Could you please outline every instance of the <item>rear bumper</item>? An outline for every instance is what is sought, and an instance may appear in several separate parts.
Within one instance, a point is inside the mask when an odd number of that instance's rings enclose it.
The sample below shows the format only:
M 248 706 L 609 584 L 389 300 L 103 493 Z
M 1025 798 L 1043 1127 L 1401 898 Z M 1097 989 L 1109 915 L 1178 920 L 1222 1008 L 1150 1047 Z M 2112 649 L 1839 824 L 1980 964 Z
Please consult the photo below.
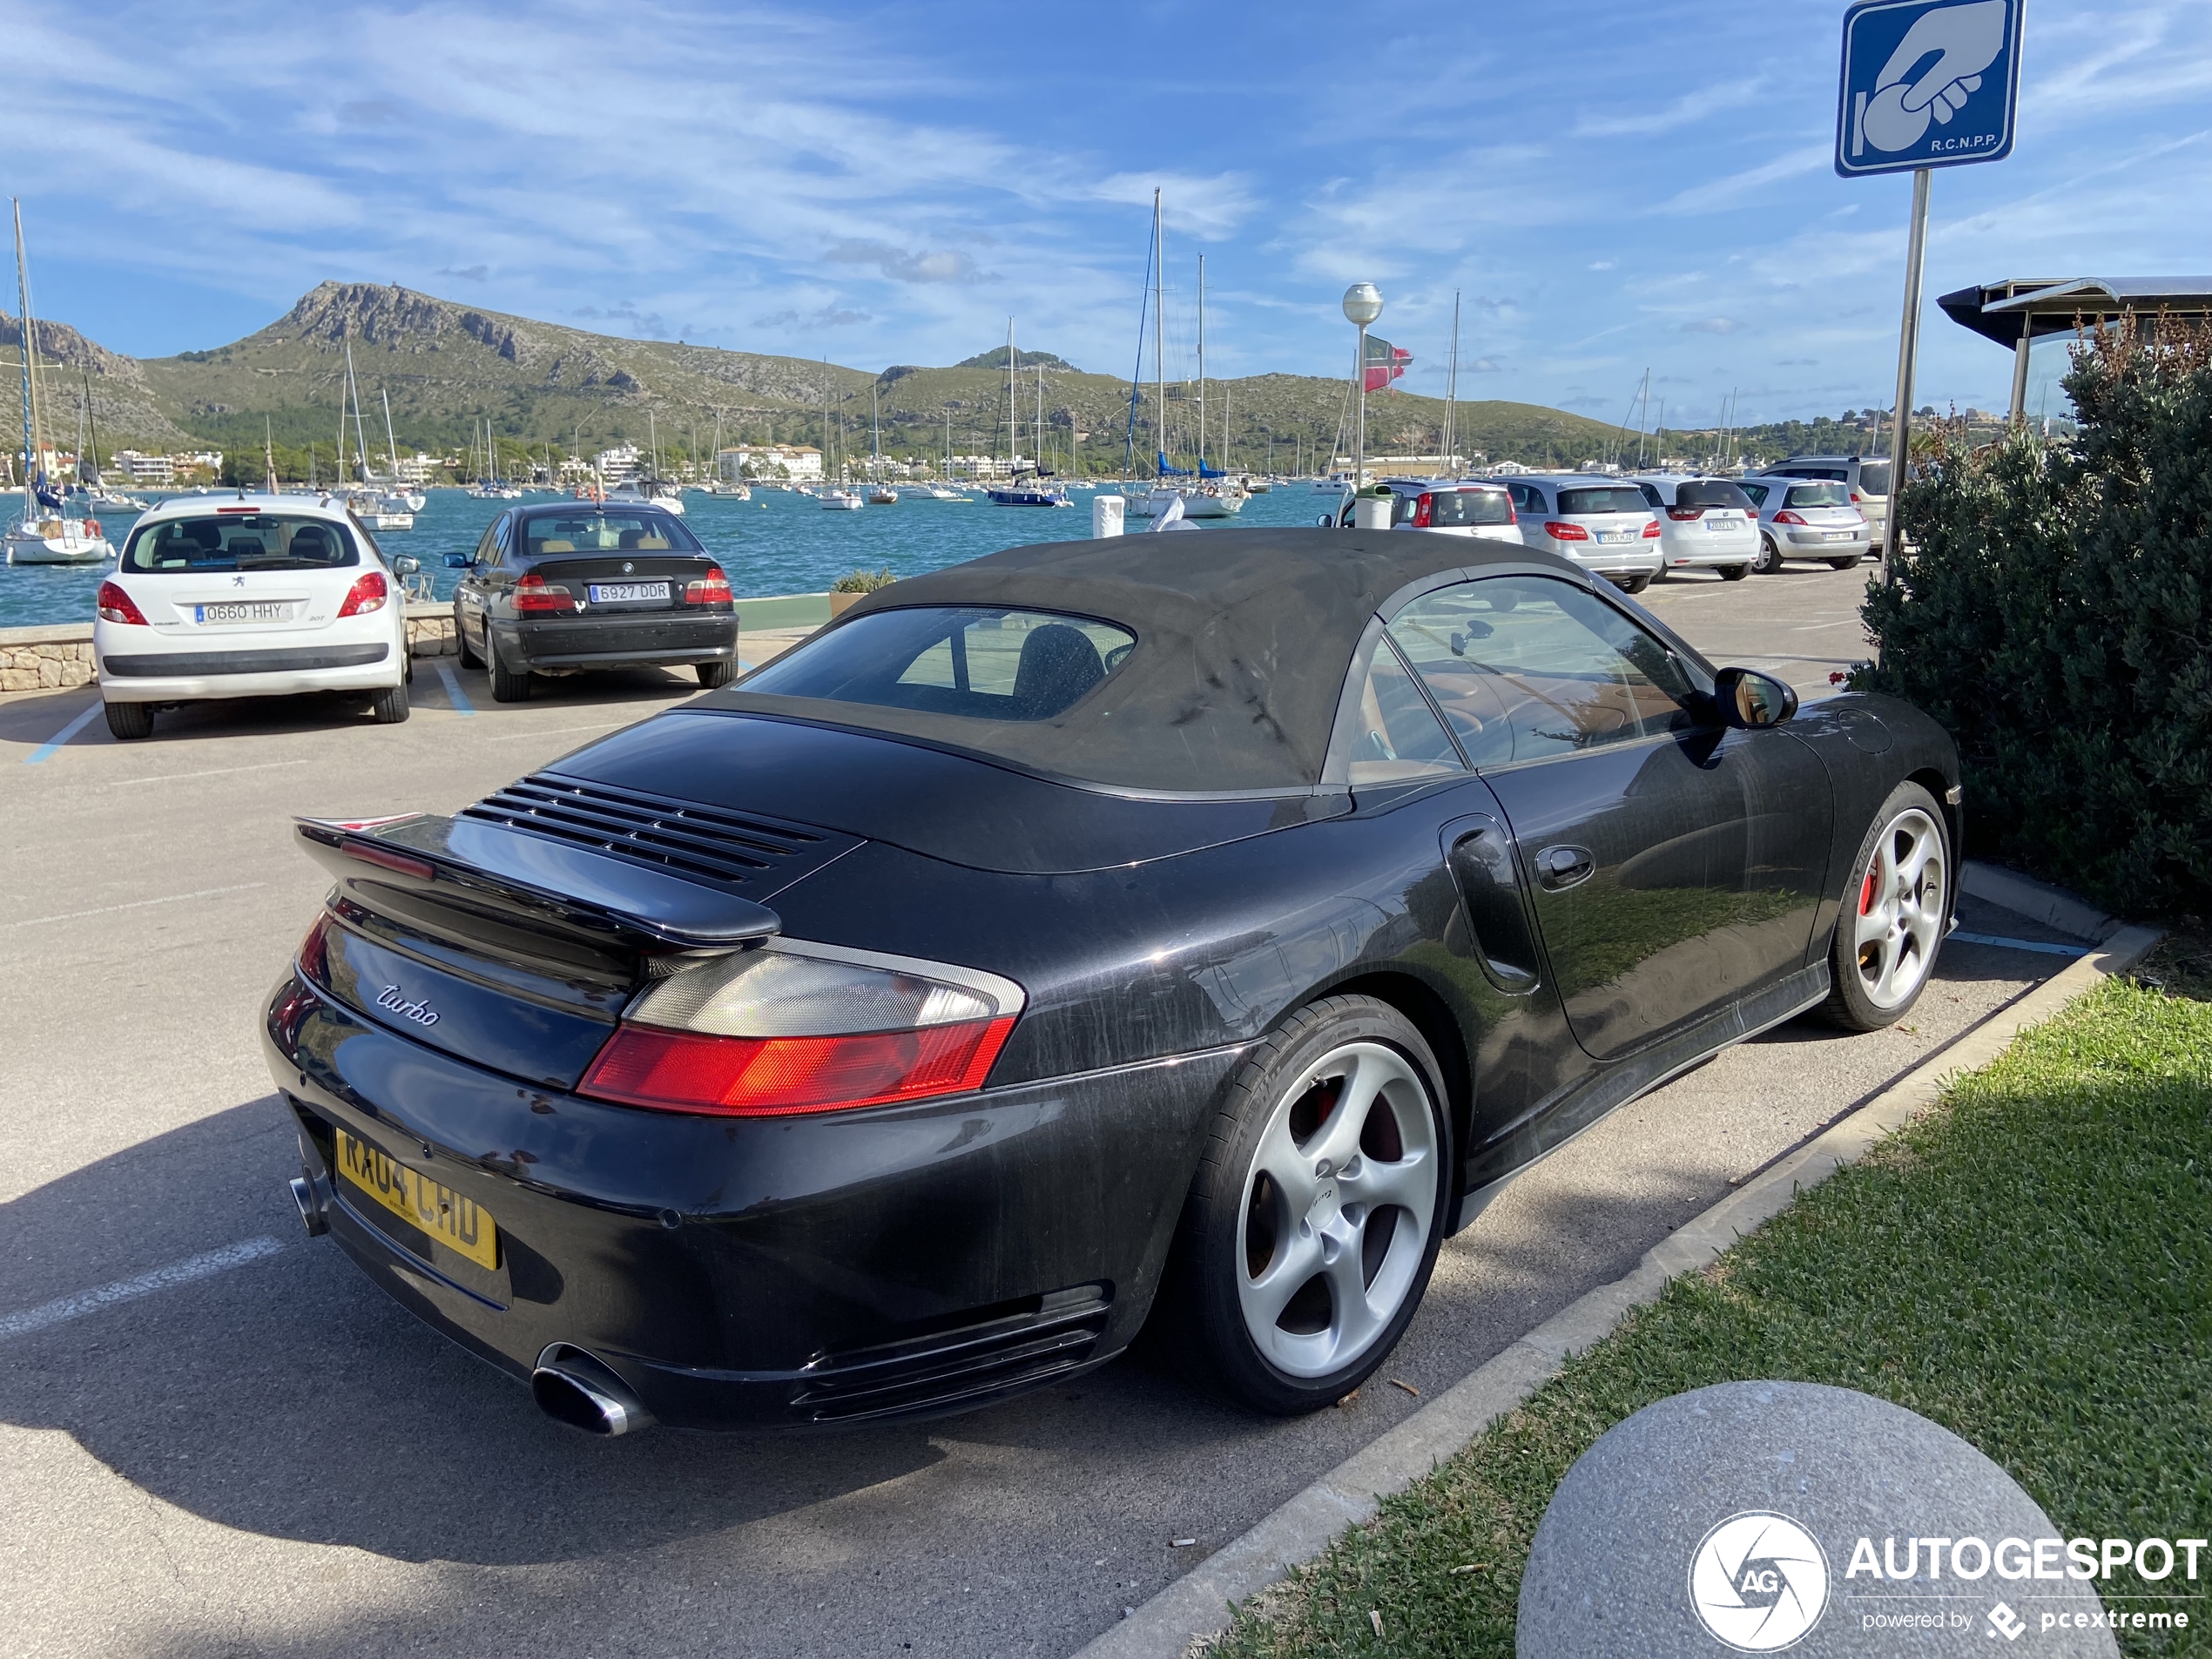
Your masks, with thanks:
M 652 617 L 623 617 L 526 623 L 497 620 L 492 624 L 502 658 L 515 668 L 550 669 L 705 663 L 735 658 L 738 647 L 738 622 L 734 612 L 689 616 L 668 614 Z
M 1666 538 L 1663 549 L 1664 563 L 1669 569 L 1724 567 L 1753 563 L 1759 551 L 1757 534 L 1747 529 L 1741 536 L 1725 536 L 1697 541 L 1687 536 Z
M 1791 529 L 1780 543 L 1784 557 L 1811 559 L 1844 558 L 1865 556 L 1871 543 L 1871 536 L 1864 530 L 1844 541 L 1826 541 L 1822 531 Z
M 1234 1049 L 920 1104 L 798 1118 L 737 1120 L 643 1111 L 531 1088 L 400 1037 L 287 975 L 263 1018 L 265 1057 L 299 1123 L 310 1189 L 321 1195 L 331 1236 L 395 1299 L 472 1352 L 520 1379 L 555 1342 L 582 1348 L 614 1370 L 661 1422 L 706 1429 L 823 1425 L 968 1409 L 1101 1363 L 1128 1345 L 1149 1306 L 1221 1082 L 1238 1058 Z M 339 1128 L 478 1204 L 498 1228 L 499 1265 L 489 1272 L 397 1220 L 331 1171 Z
M 115 652 L 96 650 L 97 677 L 105 700 L 117 703 L 180 701 L 391 688 L 401 682 L 406 671 L 406 658 L 389 639 L 371 642 L 274 648 L 159 652 Z

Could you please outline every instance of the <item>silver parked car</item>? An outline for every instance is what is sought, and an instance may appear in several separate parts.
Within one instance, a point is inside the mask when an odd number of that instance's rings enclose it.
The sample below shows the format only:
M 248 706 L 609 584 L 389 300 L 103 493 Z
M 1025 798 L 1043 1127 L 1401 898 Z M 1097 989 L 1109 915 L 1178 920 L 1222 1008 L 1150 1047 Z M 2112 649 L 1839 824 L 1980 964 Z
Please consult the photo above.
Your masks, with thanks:
M 1503 481 L 1514 503 L 1522 543 L 1564 556 L 1634 594 L 1642 591 L 1662 569 L 1662 533 L 1653 509 L 1634 482 L 1615 477 L 1571 474 L 1521 475 Z
M 1755 568 L 1764 574 L 1778 571 L 1787 559 L 1819 560 L 1839 570 L 1853 568 L 1865 557 L 1871 543 L 1871 529 L 1859 509 L 1851 503 L 1847 485 L 1837 482 L 1761 475 L 1743 479 L 1740 488 L 1758 506 L 1761 546 Z
M 1658 516 L 1664 569 L 1714 568 L 1727 580 L 1741 580 L 1758 558 L 1760 542 L 1757 507 L 1735 481 L 1694 475 L 1640 475 L 1634 482 Z
M 1521 541 L 1513 502 L 1503 486 L 1488 481 L 1394 478 L 1379 481 L 1393 496 L 1390 527 L 1394 529 L 1425 529 L 1449 535 L 1517 543 Z M 1352 497 L 1347 490 L 1334 518 L 1324 516 L 1321 523 L 1348 527 L 1353 521 Z
M 1892 465 L 1889 457 L 1875 455 L 1798 455 L 1761 469 L 1762 475 L 1822 479 L 1844 483 L 1850 491 L 1851 505 L 1858 507 L 1868 522 L 1875 542 L 1878 544 L 1885 527 L 1892 477 Z

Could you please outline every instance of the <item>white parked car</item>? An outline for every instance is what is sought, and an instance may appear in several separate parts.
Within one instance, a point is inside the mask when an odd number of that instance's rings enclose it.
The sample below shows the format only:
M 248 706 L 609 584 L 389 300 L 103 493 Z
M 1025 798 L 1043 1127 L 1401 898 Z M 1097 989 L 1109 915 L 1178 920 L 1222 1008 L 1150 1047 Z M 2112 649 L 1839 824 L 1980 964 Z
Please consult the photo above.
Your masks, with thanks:
M 1737 483 L 1728 479 L 1692 475 L 1641 475 L 1634 481 L 1657 516 L 1665 568 L 1711 568 L 1730 581 L 1743 579 L 1757 559 L 1760 547 L 1757 506 Z
M 1785 559 L 1820 560 L 1840 570 L 1853 568 L 1864 559 L 1871 545 L 1871 529 L 1844 482 L 1755 475 L 1742 481 L 1740 488 L 1758 506 L 1762 546 L 1755 568 L 1764 574 L 1779 571 Z
M 417 568 L 411 557 L 388 561 L 366 530 L 342 509 L 303 497 L 241 495 L 235 497 L 174 497 L 154 507 L 135 523 L 112 577 L 100 583 L 93 637 L 97 674 L 110 730 L 120 739 L 150 736 L 157 707 L 186 701 L 332 691 L 365 693 L 378 723 L 406 720 L 411 675 L 400 578 Z
M 1662 568 L 1662 532 L 1650 505 L 1633 482 L 1620 478 L 1569 474 L 1521 475 L 1503 482 L 1514 502 L 1523 543 L 1561 555 L 1610 580 L 1629 593 L 1642 592 Z

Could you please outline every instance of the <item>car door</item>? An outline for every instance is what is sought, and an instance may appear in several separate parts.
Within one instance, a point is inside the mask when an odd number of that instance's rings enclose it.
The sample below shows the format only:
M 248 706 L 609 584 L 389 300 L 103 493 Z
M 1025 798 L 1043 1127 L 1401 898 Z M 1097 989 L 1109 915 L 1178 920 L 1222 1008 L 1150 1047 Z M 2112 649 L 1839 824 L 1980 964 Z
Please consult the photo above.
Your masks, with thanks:
M 485 529 L 455 589 L 458 625 L 466 635 L 472 636 L 475 647 L 481 650 L 488 637 L 488 622 L 486 615 L 486 578 L 494 557 L 495 538 L 507 523 L 507 515 L 502 515 Z
M 1576 1039 L 1595 1059 L 1616 1060 L 1712 1015 L 1804 965 L 1824 877 L 1834 806 L 1824 769 L 1811 750 L 1779 731 L 1735 732 L 1710 718 L 1710 685 L 1662 640 L 1584 586 L 1556 577 L 1500 575 L 1443 589 L 1408 604 L 1389 628 L 1507 817 L 1552 974 Z

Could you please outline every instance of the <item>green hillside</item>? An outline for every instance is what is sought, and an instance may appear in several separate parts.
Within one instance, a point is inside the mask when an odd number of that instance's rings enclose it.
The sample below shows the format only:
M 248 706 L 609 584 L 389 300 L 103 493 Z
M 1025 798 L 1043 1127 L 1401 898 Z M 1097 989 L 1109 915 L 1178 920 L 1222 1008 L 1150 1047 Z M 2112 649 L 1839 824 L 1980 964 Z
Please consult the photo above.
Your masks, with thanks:
M 826 444 L 833 455 L 866 456 L 877 417 L 886 455 L 921 458 L 1007 450 L 1005 347 L 948 368 L 896 366 L 879 376 L 832 364 L 671 342 L 621 339 L 462 306 L 395 287 L 323 283 L 269 327 L 224 347 L 138 361 L 106 352 L 60 326 L 40 325 L 57 436 L 73 434 L 77 392 L 57 389 L 90 380 L 103 450 L 130 444 L 169 448 L 195 439 L 237 454 L 258 453 L 266 430 L 296 458 L 313 442 L 326 466 L 336 440 L 347 347 L 351 348 L 371 451 L 382 448 L 382 396 L 402 450 L 462 454 L 486 417 L 501 440 L 505 470 L 525 458 L 658 439 L 665 462 L 680 462 L 711 448 L 718 411 L 724 441 Z M 1043 455 L 1055 469 L 1116 472 L 1132 451 L 1143 468 L 1160 442 L 1161 412 L 1152 387 L 1142 388 L 1133 422 L 1128 381 L 1070 368 L 1049 353 L 1022 351 L 1015 405 L 1022 452 L 1038 454 L 1039 373 L 1042 374 Z M 1208 385 L 1204 407 L 1209 461 L 1249 469 L 1325 463 L 1340 435 L 1349 447 L 1345 384 L 1309 375 L 1267 374 Z M 1609 452 L 1615 435 L 1604 424 L 1539 406 L 1485 401 L 1459 406 L 1459 448 L 1497 459 L 1567 465 Z M 1444 412 L 1441 401 L 1390 391 L 1369 399 L 1369 453 L 1435 452 Z M 1195 387 L 1170 381 L 1166 389 L 1167 448 L 1187 464 L 1202 414 Z

